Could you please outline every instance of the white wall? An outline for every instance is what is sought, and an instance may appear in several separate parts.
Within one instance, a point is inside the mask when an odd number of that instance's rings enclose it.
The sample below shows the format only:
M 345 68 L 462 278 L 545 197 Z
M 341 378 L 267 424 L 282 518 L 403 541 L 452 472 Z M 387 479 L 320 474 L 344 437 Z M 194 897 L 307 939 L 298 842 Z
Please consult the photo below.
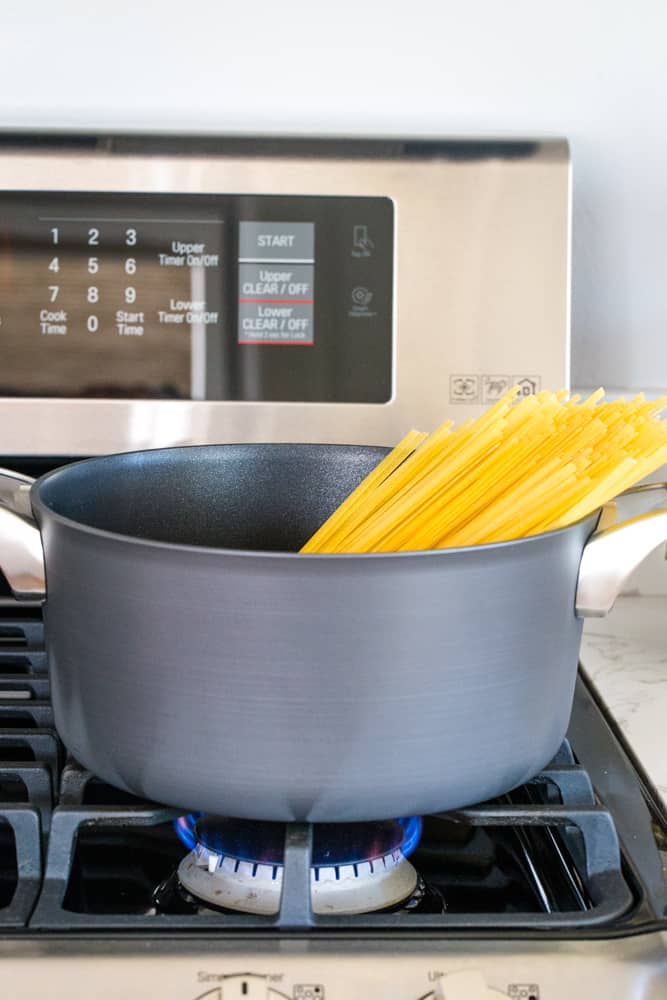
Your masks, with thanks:
M 667 6 L 660 0 L 561 0 L 545 4 L 535 0 L 463 0 L 428 3 L 337 0 L 327 6 L 314 0 L 238 0 L 233 4 L 216 0 L 92 3 L 7 2 L 0 16 L 0 128 L 38 128 L 349 134 L 563 134 L 571 138 L 575 170 L 575 223 L 573 309 L 573 383 L 658 389 L 667 385 Z

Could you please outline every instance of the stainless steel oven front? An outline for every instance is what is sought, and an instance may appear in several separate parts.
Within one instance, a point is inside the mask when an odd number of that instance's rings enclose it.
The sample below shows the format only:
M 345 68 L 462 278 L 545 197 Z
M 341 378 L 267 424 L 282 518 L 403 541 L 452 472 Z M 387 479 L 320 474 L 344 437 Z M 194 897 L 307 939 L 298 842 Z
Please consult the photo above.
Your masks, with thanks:
M 296 140 L 139 141 L 117 137 L 92 142 L 0 146 L 0 454 L 87 454 L 189 443 L 256 440 L 391 443 L 412 425 L 428 429 L 446 417 L 474 417 L 516 381 L 528 392 L 568 385 L 569 356 L 570 169 L 565 141 L 447 142 Z

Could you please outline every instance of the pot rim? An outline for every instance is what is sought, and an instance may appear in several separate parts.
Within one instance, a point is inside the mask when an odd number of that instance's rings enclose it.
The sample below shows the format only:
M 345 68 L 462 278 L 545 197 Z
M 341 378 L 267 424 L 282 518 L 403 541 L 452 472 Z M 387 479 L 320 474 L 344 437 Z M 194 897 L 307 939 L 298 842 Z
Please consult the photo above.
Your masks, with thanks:
M 119 543 L 138 545 L 168 552 L 199 553 L 217 557 L 257 558 L 275 560 L 300 561 L 309 563 L 383 560 L 443 558 L 476 552 L 481 553 L 534 543 L 567 533 L 590 520 L 592 533 L 599 517 L 600 508 L 564 527 L 534 534 L 495 542 L 434 549 L 403 550 L 396 552 L 342 553 L 309 553 L 255 549 L 241 549 L 170 542 L 124 534 L 92 526 L 59 513 L 45 503 L 40 496 L 41 487 L 50 480 L 67 474 L 69 469 L 92 463 L 103 463 L 108 460 L 139 455 L 154 455 L 212 448 L 297 447 L 327 447 L 374 451 L 379 449 L 389 452 L 390 447 L 370 445 L 300 442 L 254 442 L 174 446 L 160 449 L 140 449 L 135 451 L 113 453 L 87 458 L 61 466 L 39 477 L 30 488 L 31 507 L 64 527 Z

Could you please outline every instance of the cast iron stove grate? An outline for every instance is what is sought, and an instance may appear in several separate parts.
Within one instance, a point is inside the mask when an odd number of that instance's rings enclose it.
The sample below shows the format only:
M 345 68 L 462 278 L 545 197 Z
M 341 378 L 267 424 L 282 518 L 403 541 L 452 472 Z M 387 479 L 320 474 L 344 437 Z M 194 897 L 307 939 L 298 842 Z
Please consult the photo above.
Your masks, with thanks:
M 597 800 L 586 771 L 576 763 L 567 741 L 549 768 L 531 782 L 504 798 L 454 813 L 425 817 L 423 837 L 411 860 L 426 883 L 444 896 L 447 911 L 434 913 L 405 910 L 348 916 L 314 916 L 310 901 L 310 867 L 313 829 L 307 824 L 286 824 L 283 891 L 278 915 L 269 917 L 217 911 L 195 906 L 184 912 L 159 912 L 155 904 L 155 888 L 175 871 L 186 850 L 172 827 L 179 812 L 120 793 L 67 759 L 52 724 L 40 612 L 0 608 L 0 927 L 36 931 L 248 931 L 333 928 L 339 930 L 551 931 L 607 927 L 632 908 L 637 899 L 637 885 L 623 861 L 613 817 Z
M 41 616 L 38 611 L 12 609 L 9 613 L 0 615 L 0 929 L 25 927 L 34 907 L 42 881 L 43 837 L 48 830 L 53 806 L 53 787 L 59 771 L 60 751 L 54 728 L 49 693 Z

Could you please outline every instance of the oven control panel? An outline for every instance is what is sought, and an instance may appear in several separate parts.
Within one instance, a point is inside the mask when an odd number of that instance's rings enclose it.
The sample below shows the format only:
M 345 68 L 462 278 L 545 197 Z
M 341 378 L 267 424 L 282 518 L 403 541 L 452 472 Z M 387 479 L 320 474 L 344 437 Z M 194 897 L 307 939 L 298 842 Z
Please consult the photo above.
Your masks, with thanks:
M 406 1000 L 499 1000 L 503 997 L 518 1000 L 539 1000 L 539 987 L 535 984 L 510 984 L 510 993 L 490 988 L 480 970 L 471 968 L 447 974 L 437 973 L 431 977 L 434 981 L 431 988 L 412 997 L 406 996 Z M 197 996 L 194 1000 L 279 1000 L 326 1000 L 327 992 L 324 983 L 298 983 L 287 989 L 282 985 L 272 985 L 268 977 L 246 973 L 226 975 L 220 985 Z M 332 997 L 339 994 L 329 991 Z
M 0 940 L 1 994 L 16 1000 L 69 1000 L 76 996 L 95 996 L 96 1000 L 124 1000 L 153 997 L 163 1000 L 503 1000 L 580 1000 L 597 997 L 607 1000 L 660 1000 L 667 995 L 667 932 L 625 938 L 541 941 L 523 939 L 480 941 L 445 938 L 441 942 L 398 939 L 340 942 L 333 950 L 333 941 L 292 938 L 260 939 L 246 953 L 237 950 L 231 937 L 213 935 L 194 944 L 197 953 L 184 950 L 182 941 L 157 937 L 142 942 L 119 937 L 85 944 L 66 938 L 33 943 L 20 938 Z
M 515 382 L 526 392 L 567 387 L 569 375 L 570 168 L 567 144 L 560 140 L 385 140 L 227 137 L 158 139 L 112 137 L 75 150 L 46 142 L 37 149 L 7 146 L 0 152 L 0 452 L 4 455 L 88 455 L 190 444 L 275 441 L 390 445 L 412 427 L 428 430 L 449 418 L 457 423 L 480 415 Z
M 282 402 L 387 403 L 392 393 L 394 208 L 390 197 L 140 194 L 51 192 L 0 192 L 0 396 Z

